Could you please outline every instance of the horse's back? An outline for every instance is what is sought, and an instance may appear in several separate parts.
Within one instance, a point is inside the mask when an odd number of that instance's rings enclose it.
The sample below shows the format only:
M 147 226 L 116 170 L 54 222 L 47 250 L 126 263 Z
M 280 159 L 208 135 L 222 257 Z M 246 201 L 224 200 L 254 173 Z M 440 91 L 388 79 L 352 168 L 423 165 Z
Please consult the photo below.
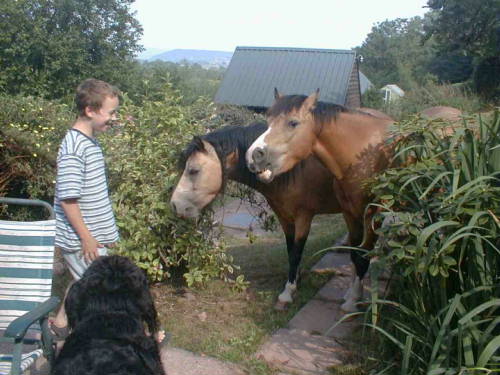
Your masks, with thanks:
M 364 113 L 366 113 L 370 115 L 378 118 L 387 120 L 394 121 L 394 119 L 385 113 L 381 111 L 371 108 L 366 107 L 362 107 L 358 110 Z
M 453 107 L 445 106 L 433 106 L 435 107 L 430 107 L 423 110 L 420 113 L 424 118 L 432 120 L 437 119 L 449 121 L 460 121 L 462 113 L 459 109 Z

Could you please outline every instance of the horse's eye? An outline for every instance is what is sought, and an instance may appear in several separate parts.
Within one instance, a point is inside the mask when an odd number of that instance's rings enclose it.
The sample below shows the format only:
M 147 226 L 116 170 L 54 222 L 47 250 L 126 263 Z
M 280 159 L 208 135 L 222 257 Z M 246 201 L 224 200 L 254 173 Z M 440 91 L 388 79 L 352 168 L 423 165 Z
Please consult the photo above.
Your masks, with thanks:
M 291 120 L 288 122 L 288 126 L 292 127 L 293 128 L 297 127 L 299 124 L 300 123 L 296 120 Z
M 190 168 L 188 171 L 188 174 L 192 176 L 193 176 L 199 173 L 199 170 L 194 168 Z

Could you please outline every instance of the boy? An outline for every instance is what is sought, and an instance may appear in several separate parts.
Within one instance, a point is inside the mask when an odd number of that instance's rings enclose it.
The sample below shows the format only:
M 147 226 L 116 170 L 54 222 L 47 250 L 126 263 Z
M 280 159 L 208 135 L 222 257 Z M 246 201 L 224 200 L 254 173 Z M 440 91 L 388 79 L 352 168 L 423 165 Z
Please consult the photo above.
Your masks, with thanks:
M 95 135 L 108 129 L 116 118 L 116 111 L 119 105 L 118 90 L 106 82 L 94 79 L 87 79 L 78 86 L 75 99 L 78 115 L 77 119 L 62 141 L 57 158 L 57 171 L 55 201 L 56 223 L 56 232 L 55 245 L 59 248 L 74 279 L 79 280 L 90 263 L 102 255 L 107 255 L 107 247 L 112 247 L 119 237 L 109 197 L 105 164 L 101 147 L 95 138 Z M 64 337 L 67 333 L 67 320 L 63 304 L 52 324 L 52 329 L 56 336 Z

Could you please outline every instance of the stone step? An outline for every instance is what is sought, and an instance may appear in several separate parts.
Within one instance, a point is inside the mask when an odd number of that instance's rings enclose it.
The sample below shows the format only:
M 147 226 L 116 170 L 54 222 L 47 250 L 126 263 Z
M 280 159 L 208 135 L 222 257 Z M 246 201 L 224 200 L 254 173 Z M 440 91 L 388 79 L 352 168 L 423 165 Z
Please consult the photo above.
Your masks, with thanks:
M 317 273 L 327 273 L 344 274 L 346 273 L 351 274 L 352 263 L 350 259 L 350 253 L 342 253 L 333 251 L 327 253 L 312 267 L 311 271 Z
M 256 354 L 257 358 L 264 360 L 271 366 L 292 374 L 305 375 L 324 375 L 329 374 L 328 369 L 342 363 L 341 359 L 345 351 L 334 339 L 318 335 L 313 335 L 305 331 L 296 329 L 279 329 L 261 348 Z
M 345 314 L 340 307 L 344 301 L 343 298 L 351 282 L 352 276 L 334 276 L 328 283 L 324 285 L 312 299 L 298 311 L 298 313 L 289 321 L 289 327 L 293 329 L 299 329 L 314 334 L 319 334 L 338 339 L 344 339 L 350 336 L 361 323 L 361 317 L 354 317 L 338 322 L 344 318 Z M 368 298 L 371 286 L 368 279 L 364 284 L 364 291 L 365 298 Z M 385 288 L 385 284 L 381 282 L 381 288 Z
M 348 354 L 341 344 L 344 340 L 349 338 L 361 325 L 363 317 L 359 316 L 343 320 L 345 314 L 340 307 L 343 302 L 343 298 L 351 283 L 354 271 L 350 259 L 349 253 L 332 252 L 327 254 L 318 262 L 313 271 L 318 272 L 332 272 L 334 275 L 307 304 L 303 306 L 289 322 L 288 327 L 278 330 L 260 349 L 257 355 L 274 367 L 281 370 L 300 375 L 329 374 L 328 369 L 342 364 L 342 354 Z M 364 298 L 369 299 L 371 283 L 368 277 L 364 282 Z M 379 284 L 380 293 L 385 292 L 386 282 L 380 279 Z
M 245 375 L 246 373 L 237 366 L 228 362 L 224 362 L 212 357 L 200 355 L 178 348 L 168 347 L 161 350 L 161 357 L 165 370 L 168 375 Z

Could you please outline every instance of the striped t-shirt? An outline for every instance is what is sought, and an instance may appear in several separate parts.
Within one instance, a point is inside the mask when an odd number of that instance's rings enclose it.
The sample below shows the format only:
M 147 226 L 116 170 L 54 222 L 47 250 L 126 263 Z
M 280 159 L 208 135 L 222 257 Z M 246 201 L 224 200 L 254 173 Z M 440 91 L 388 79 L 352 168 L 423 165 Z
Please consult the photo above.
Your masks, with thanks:
M 60 204 L 61 200 L 70 199 L 77 199 L 82 214 L 83 220 L 93 237 L 100 243 L 104 245 L 114 243 L 119 239 L 118 232 L 109 196 L 105 166 L 102 150 L 98 142 L 75 129 L 70 129 L 61 143 L 57 158 L 57 173 L 55 198 L 56 232 L 55 245 L 69 251 L 77 251 L 81 249 L 81 240 L 67 219 Z

